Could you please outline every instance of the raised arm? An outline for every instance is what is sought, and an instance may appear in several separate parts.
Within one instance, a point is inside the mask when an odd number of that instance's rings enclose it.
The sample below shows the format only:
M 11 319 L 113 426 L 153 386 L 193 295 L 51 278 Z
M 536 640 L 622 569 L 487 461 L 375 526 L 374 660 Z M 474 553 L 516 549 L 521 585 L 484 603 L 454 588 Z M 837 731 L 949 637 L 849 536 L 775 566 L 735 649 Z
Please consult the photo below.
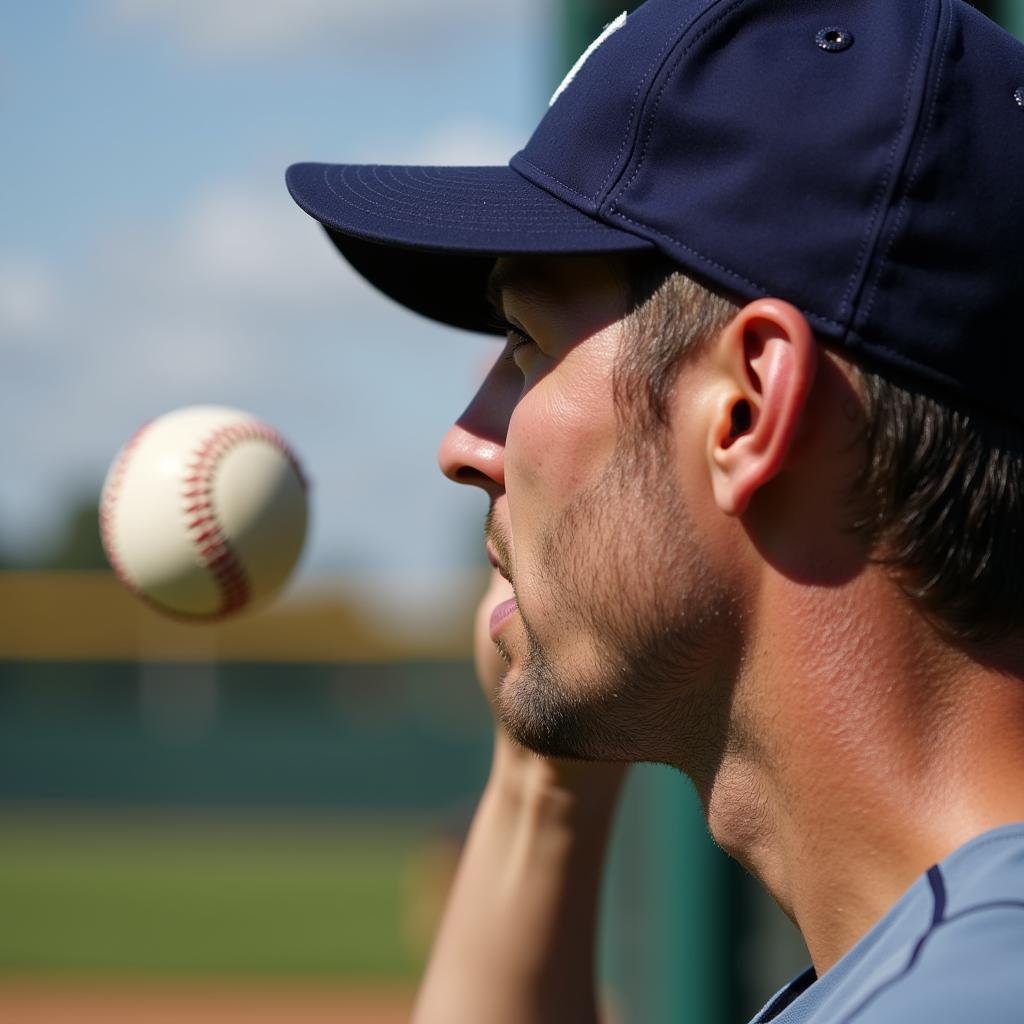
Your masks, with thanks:
M 413 1024 L 528 1024 L 591 1022 L 597 1021 L 594 960 L 598 897 L 608 833 L 625 766 L 566 762 L 538 757 L 513 743 L 498 725 L 491 773 L 474 818 L 414 1010 Z M 508 585 L 496 572 L 475 619 L 477 672 L 489 699 L 499 683 L 502 665 L 488 637 L 487 624 L 492 607 L 512 594 Z

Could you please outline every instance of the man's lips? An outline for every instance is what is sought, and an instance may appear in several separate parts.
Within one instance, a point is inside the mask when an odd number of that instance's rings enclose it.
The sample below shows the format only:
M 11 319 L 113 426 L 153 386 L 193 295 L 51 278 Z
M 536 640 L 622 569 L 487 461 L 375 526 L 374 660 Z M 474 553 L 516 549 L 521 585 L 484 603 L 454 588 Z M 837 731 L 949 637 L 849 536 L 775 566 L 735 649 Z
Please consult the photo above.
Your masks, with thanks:
M 492 610 L 489 623 L 489 630 L 492 641 L 496 641 L 506 620 L 518 609 L 516 598 L 512 598 L 500 603 Z
M 518 610 L 518 604 L 514 596 L 497 604 L 491 612 L 489 623 L 489 630 L 492 641 L 496 641 L 505 623 L 513 613 Z M 511 580 L 509 574 L 500 561 L 490 542 L 487 542 L 486 547 L 487 558 L 492 566 L 511 587 Z

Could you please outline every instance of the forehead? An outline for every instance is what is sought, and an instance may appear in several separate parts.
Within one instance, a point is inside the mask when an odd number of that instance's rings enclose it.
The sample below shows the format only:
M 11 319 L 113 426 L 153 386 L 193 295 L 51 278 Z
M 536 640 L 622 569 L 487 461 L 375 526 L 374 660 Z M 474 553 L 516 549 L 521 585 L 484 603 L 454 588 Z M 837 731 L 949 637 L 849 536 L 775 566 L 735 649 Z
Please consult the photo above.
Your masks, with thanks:
M 571 303 L 589 298 L 625 297 L 628 286 L 626 269 L 620 257 L 599 255 L 544 257 L 517 256 L 498 258 L 487 281 L 487 298 L 497 310 L 502 311 L 506 301 L 512 296 L 517 301 L 548 306 Z
M 520 257 L 504 257 L 497 260 L 487 279 L 486 294 L 489 303 L 498 311 L 502 310 L 506 296 L 515 293 L 528 295 L 532 292 L 535 298 L 544 288 L 543 273 L 539 260 Z

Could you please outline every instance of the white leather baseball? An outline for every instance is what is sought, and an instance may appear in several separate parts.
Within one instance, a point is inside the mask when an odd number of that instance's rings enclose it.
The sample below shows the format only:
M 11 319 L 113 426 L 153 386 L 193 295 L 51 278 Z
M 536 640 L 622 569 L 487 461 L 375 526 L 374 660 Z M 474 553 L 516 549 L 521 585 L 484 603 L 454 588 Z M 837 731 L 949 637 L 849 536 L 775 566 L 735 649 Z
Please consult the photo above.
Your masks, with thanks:
M 101 534 L 107 557 L 119 578 L 148 604 L 175 617 L 208 621 L 223 618 L 268 599 L 285 583 L 302 550 L 308 518 L 305 478 L 293 453 L 275 430 L 245 412 L 218 406 L 194 406 L 167 413 L 144 426 L 124 445 L 107 474 L 100 503 Z

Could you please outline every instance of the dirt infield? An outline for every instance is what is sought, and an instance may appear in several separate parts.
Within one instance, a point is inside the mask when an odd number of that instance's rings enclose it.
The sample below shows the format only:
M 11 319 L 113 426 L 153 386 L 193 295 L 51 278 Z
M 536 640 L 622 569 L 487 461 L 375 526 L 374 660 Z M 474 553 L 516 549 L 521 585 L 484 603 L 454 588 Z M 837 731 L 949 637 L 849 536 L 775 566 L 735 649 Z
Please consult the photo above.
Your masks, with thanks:
M 155 986 L 131 984 L 0 982 L 0 1024 L 367 1024 L 406 1024 L 413 1003 L 413 992 L 284 987 L 276 988 L 205 986 Z

